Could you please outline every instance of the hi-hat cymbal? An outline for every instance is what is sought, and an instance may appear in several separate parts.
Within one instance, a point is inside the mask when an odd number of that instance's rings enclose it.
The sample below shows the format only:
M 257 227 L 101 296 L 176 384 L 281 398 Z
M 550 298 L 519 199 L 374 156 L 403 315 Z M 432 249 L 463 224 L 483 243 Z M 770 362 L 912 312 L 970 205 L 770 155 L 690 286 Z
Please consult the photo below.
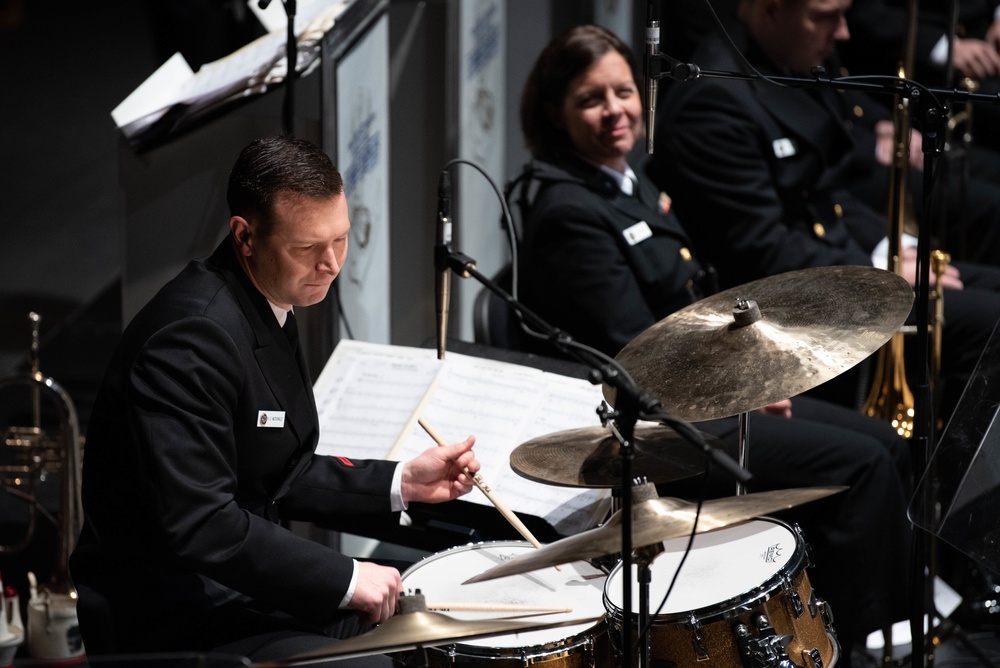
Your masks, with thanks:
M 467 580 L 464 584 L 474 583 L 617 553 L 622 551 L 621 511 L 617 511 L 602 527 L 565 538 L 514 558 Z M 697 533 L 702 533 L 740 523 L 762 515 L 794 507 L 848 489 L 843 486 L 832 486 L 766 491 L 704 501 L 698 520 Z M 690 534 L 697 510 L 697 503 L 671 498 L 654 498 L 636 504 L 633 508 L 632 544 L 635 549 Z
M 701 421 L 745 413 L 804 392 L 850 369 L 880 348 L 905 322 L 913 301 L 913 291 L 903 278 L 891 272 L 865 266 L 831 266 L 794 271 L 750 282 L 699 301 L 664 318 L 631 341 L 615 358 L 640 386 L 658 397 L 667 413 L 687 421 Z M 615 390 L 605 385 L 605 396 L 613 405 Z
M 522 477 L 542 483 L 573 487 L 600 488 L 617 488 L 621 486 L 621 450 L 619 441 L 607 428 L 599 426 L 562 431 L 537 437 L 515 447 L 510 456 L 510 467 Z M 688 478 L 705 471 L 706 453 L 687 443 L 673 428 L 657 425 L 638 425 L 635 430 L 633 472 L 634 476 L 643 476 L 650 483 L 664 483 Z M 723 448 L 718 438 L 708 434 L 702 434 L 710 447 Z
M 555 621 L 524 621 L 502 619 L 459 620 L 441 613 L 420 610 L 394 616 L 367 633 L 340 641 L 330 642 L 330 646 L 309 651 L 292 657 L 286 661 L 268 662 L 255 664 L 256 668 L 276 668 L 309 664 L 331 659 L 343 659 L 443 645 L 458 641 L 509 634 L 524 631 L 595 623 L 600 618 L 589 618 Z

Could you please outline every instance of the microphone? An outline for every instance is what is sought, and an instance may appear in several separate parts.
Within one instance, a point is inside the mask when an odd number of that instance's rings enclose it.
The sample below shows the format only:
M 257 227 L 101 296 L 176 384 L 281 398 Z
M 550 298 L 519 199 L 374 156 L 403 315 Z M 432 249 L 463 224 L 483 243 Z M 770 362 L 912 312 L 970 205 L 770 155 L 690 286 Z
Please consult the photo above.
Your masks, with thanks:
M 449 257 L 451 250 L 452 231 L 451 210 L 451 186 L 449 170 L 445 169 L 440 176 L 438 192 L 438 225 L 435 250 L 434 255 L 437 327 L 437 359 L 444 359 L 450 294 L 450 282 Z
M 655 1 L 650 1 L 647 5 L 646 45 L 644 61 L 645 89 L 646 96 L 645 103 L 646 149 L 648 154 L 653 154 L 656 101 L 658 89 L 659 59 L 660 23 L 655 16 Z

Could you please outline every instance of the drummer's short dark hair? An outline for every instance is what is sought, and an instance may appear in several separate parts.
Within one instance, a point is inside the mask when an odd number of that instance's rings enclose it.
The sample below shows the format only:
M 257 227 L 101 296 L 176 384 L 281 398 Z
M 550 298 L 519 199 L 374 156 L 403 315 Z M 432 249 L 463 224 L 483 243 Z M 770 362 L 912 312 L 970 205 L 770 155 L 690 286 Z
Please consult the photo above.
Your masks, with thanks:
M 564 100 L 569 83 L 610 51 L 616 51 L 627 61 L 636 82 L 638 69 L 636 58 L 631 48 L 609 30 L 595 25 L 579 25 L 561 33 L 548 44 L 537 59 L 526 81 L 522 94 L 520 108 L 521 127 L 527 147 L 534 157 L 551 161 L 572 151 L 569 139 L 564 130 L 556 126 L 555 120 Z
M 312 142 L 285 135 L 256 139 L 242 150 L 230 172 L 227 194 L 230 215 L 256 219 L 266 235 L 272 222 L 273 204 L 277 196 L 290 194 L 317 200 L 330 199 L 345 192 L 341 175 L 325 152 Z

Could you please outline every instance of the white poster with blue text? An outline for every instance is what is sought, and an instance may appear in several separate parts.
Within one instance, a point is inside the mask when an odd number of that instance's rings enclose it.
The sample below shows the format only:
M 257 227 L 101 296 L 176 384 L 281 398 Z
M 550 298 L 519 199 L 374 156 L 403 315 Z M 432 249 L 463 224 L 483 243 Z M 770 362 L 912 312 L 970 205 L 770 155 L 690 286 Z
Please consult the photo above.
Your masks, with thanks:
M 339 61 L 336 75 L 337 125 L 337 164 L 343 175 L 351 225 L 348 256 L 337 282 L 348 331 L 342 324 L 341 337 L 386 344 L 390 342 L 389 239 L 389 167 L 388 14 L 381 17 L 351 51 Z
M 502 191 L 505 176 L 506 36 L 506 3 L 502 0 L 463 0 L 459 5 L 459 130 L 458 146 L 459 156 L 478 165 Z M 475 260 L 480 271 L 491 277 L 508 259 L 507 243 L 499 225 L 501 205 L 492 187 L 479 171 L 464 165 L 456 165 L 452 171 L 459 194 L 459 213 L 454 218 L 454 232 L 458 249 Z M 472 281 L 461 281 L 458 285 L 459 337 L 472 340 L 472 305 L 480 286 Z

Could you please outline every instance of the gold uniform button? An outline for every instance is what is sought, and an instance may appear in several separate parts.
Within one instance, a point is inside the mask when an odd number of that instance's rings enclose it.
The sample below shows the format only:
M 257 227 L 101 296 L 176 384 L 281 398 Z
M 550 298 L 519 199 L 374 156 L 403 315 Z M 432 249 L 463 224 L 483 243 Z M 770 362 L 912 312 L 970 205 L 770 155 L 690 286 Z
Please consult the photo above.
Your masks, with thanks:
M 687 247 L 681 247 L 679 251 L 681 258 L 685 261 L 692 261 L 692 254 Z
M 813 224 L 813 229 L 816 236 L 821 237 L 825 237 L 825 229 L 822 223 L 817 222 Z
M 838 203 L 834 205 L 834 212 L 836 217 L 839 218 L 843 217 L 843 207 Z
M 856 118 L 861 118 L 864 116 L 864 112 L 863 108 L 859 105 L 855 105 L 853 108 L 853 112 Z

